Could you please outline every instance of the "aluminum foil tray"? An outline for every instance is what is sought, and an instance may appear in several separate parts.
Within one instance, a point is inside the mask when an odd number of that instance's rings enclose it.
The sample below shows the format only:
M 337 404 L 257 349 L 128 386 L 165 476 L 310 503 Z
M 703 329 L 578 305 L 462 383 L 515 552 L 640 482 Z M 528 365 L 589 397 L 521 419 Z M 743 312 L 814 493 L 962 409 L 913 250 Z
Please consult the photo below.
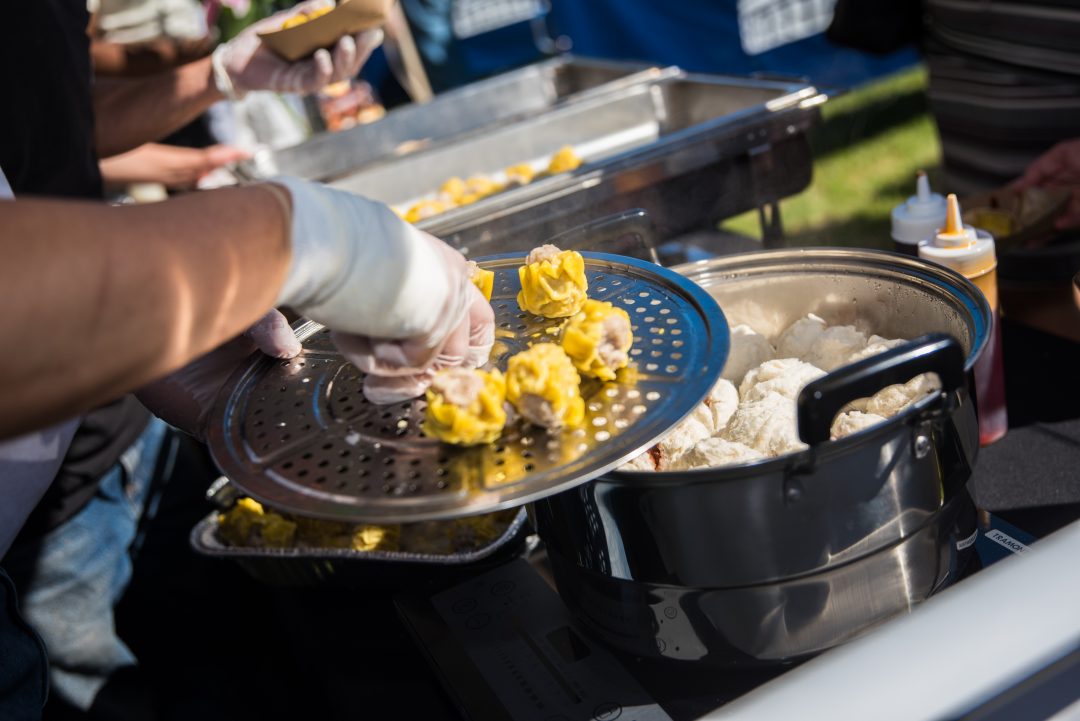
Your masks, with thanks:
M 434 554 L 397 551 L 362 551 L 334 548 L 265 548 L 233 547 L 222 542 L 217 535 L 217 512 L 207 515 L 191 531 L 189 541 L 193 549 L 201 555 L 235 561 L 255 580 L 274 586 L 301 586 L 324 585 L 391 589 L 397 591 L 407 588 L 440 585 L 461 580 L 462 576 L 478 573 L 516 558 L 527 551 L 530 528 L 525 509 L 521 509 L 499 537 L 482 547 L 450 554 Z
M 369 404 L 362 394 L 362 374 L 337 352 L 326 329 L 310 321 L 294 328 L 305 349 L 300 356 L 284 361 L 260 357 L 230 378 L 212 414 L 208 445 L 219 467 L 242 491 L 271 506 L 306 516 L 375 523 L 404 522 L 465 516 L 519 505 L 572 487 L 604 473 L 653 444 L 703 400 L 719 376 L 729 348 L 728 326 L 716 301 L 693 282 L 660 266 L 621 256 L 585 253 L 590 298 L 611 301 L 630 312 L 635 338 L 627 381 L 585 384 L 586 416 L 583 426 L 552 433 L 520 422 L 510 426 L 496 443 L 469 448 L 453 447 L 424 436 L 421 428 L 426 402 L 423 398 L 388 406 Z M 528 315 L 517 306 L 519 253 L 481 260 L 481 266 L 496 272 L 492 302 L 498 328 L 491 363 L 504 370 L 508 357 L 536 342 L 558 339 L 554 332 L 562 322 Z

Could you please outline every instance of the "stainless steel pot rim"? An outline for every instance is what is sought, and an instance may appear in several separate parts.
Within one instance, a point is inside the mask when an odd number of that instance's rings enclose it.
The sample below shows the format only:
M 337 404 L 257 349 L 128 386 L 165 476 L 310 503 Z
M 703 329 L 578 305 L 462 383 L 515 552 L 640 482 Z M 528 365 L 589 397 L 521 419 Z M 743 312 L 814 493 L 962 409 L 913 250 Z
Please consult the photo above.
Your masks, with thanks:
M 677 265 L 672 270 L 690 277 L 716 274 L 743 277 L 757 273 L 776 272 L 778 264 L 791 264 L 790 272 L 819 272 L 831 263 L 850 271 L 877 270 L 895 274 L 899 272 L 949 292 L 961 302 L 973 322 L 975 334 L 965 361 L 965 370 L 970 371 L 989 339 L 988 320 L 993 316 L 989 304 L 982 292 L 969 280 L 953 270 L 927 260 L 889 251 L 824 247 L 801 248 L 753 251 Z

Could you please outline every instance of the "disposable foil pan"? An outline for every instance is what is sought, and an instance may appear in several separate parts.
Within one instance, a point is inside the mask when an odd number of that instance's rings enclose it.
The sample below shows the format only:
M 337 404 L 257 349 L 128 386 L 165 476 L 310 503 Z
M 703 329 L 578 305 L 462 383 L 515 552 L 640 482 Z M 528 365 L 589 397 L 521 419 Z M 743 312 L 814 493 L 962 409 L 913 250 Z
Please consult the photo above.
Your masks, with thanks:
M 523 507 L 500 536 L 483 547 L 450 554 L 415 553 L 399 551 L 362 551 L 334 548 L 258 548 L 229 546 L 218 537 L 218 512 L 211 513 L 199 522 L 190 532 L 190 545 L 201 555 L 234 561 L 257 581 L 276 586 L 311 586 L 316 585 L 357 586 L 398 590 L 423 586 L 437 586 L 495 567 L 524 553 L 529 545 L 530 529 L 526 511 Z

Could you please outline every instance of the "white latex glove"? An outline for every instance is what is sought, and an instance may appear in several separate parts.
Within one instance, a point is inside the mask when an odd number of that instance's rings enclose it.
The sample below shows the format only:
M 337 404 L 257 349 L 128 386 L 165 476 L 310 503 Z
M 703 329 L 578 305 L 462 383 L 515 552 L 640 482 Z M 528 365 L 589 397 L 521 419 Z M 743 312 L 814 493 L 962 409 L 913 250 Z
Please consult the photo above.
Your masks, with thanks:
M 434 369 L 464 364 L 476 366 L 486 361 L 494 340 L 494 316 L 489 304 L 472 284 L 464 257 L 446 244 L 408 224 L 381 203 L 292 177 L 273 181 L 288 189 L 292 197 L 292 263 L 276 305 L 286 305 L 334 330 L 333 341 L 351 362 L 370 377 L 364 389 L 370 401 L 382 403 L 397 402 L 423 393 Z
M 246 332 L 171 374 L 139 390 L 136 395 L 151 412 L 171 425 L 200 439 L 204 438 L 209 413 L 220 389 L 239 364 L 257 349 L 275 358 L 292 358 L 300 353 L 301 347 L 284 316 L 276 310 L 271 310 Z
M 494 316 L 490 305 L 479 290 L 470 284 L 468 289 L 469 305 L 466 317 L 447 339 L 442 349 L 427 367 L 402 374 L 401 369 L 378 364 L 378 358 L 399 351 L 407 360 L 412 354 L 410 340 L 400 343 L 374 340 L 366 337 L 337 333 L 332 334 L 335 344 L 353 363 L 367 370 L 363 391 L 366 398 L 375 404 L 391 404 L 417 397 L 426 391 L 438 370 L 461 365 L 471 368 L 479 367 L 487 362 L 494 340 Z
M 354 77 L 372 52 L 383 40 L 383 30 L 376 29 L 342 37 L 331 51 L 319 49 L 309 58 L 290 63 L 274 53 L 262 43 L 257 33 L 279 29 L 286 19 L 295 15 L 311 11 L 329 4 L 327 0 L 310 0 L 274 15 L 250 26 L 233 39 L 217 48 L 212 55 L 215 82 L 219 90 L 229 99 L 236 99 L 253 90 L 264 90 L 305 94 L 312 93 L 329 84 Z

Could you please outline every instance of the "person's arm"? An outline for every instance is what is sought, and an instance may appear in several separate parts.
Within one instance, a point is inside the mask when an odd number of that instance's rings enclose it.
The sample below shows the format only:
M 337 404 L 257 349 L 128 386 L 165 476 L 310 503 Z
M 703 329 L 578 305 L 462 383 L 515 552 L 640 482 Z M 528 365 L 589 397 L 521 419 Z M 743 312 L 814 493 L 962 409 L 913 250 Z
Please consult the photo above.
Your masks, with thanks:
M 183 65 L 208 55 L 212 47 L 209 38 L 195 39 L 182 39 L 165 38 L 144 43 L 124 44 L 95 39 L 91 43 L 91 54 L 95 75 L 102 76 L 138 77 L 156 74 L 177 66 Z
M 94 97 L 96 145 L 99 156 L 106 157 L 123 153 L 145 143 L 159 140 L 196 118 L 214 103 L 227 96 L 238 97 L 248 91 L 263 90 L 309 94 L 331 83 L 355 76 L 369 55 L 382 42 L 382 32 L 377 30 L 341 37 L 332 50 L 320 49 L 310 58 L 290 63 L 277 56 L 263 45 L 257 33 L 278 28 L 288 18 L 322 4 L 322 0 L 312 0 L 250 26 L 234 39 L 216 49 L 212 55 L 157 75 L 133 79 L 99 78 L 94 86 Z
M 216 169 L 249 157 L 244 151 L 225 145 L 216 145 L 205 148 L 191 148 L 150 143 L 117 156 L 104 159 L 99 162 L 103 178 L 108 187 L 121 187 L 133 183 L 160 183 L 171 189 L 187 189 L 195 187 L 201 178 Z
M 0 381 L 0 438 L 63 419 L 115 397 L 183 365 L 254 324 L 274 303 L 290 264 L 287 210 L 269 189 L 256 187 L 210 191 L 148 206 L 114 207 L 90 203 L 28 199 L 0 202 L 0 283 L 6 311 L 0 318 L 0 336 L 9 340 Z
M 225 96 L 215 86 L 210 56 L 161 74 L 138 78 L 97 78 L 93 88 L 96 146 L 99 157 L 108 157 L 123 153 L 148 142 L 159 140 L 192 121 Z
M 0 334 L 9 344 L 0 378 L 0 438 L 40 428 L 146 384 L 214 348 L 256 322 L 285 323 L 280 315 L 266 312 L 274 306 L 285 306 L 332 329 L 343 354 L 366 374 L 401 376 L 427 373 L 435 363 L 453 365 L 486 359 L 494 339 L 494 314 L 472 282 L 464 256 L 407 223 L 381 203 L 299 179 L 282 177 L 270 185 L 195 193 L 158 204 L 113 207 L 83 202 L 34 200 L 0 201 L 0 302 L 8 312 L 0 318 Z M 283 343 L 278 350 L 286 357 L 299 351 Z M 269 335 L 256 327 L 253 337 Z

